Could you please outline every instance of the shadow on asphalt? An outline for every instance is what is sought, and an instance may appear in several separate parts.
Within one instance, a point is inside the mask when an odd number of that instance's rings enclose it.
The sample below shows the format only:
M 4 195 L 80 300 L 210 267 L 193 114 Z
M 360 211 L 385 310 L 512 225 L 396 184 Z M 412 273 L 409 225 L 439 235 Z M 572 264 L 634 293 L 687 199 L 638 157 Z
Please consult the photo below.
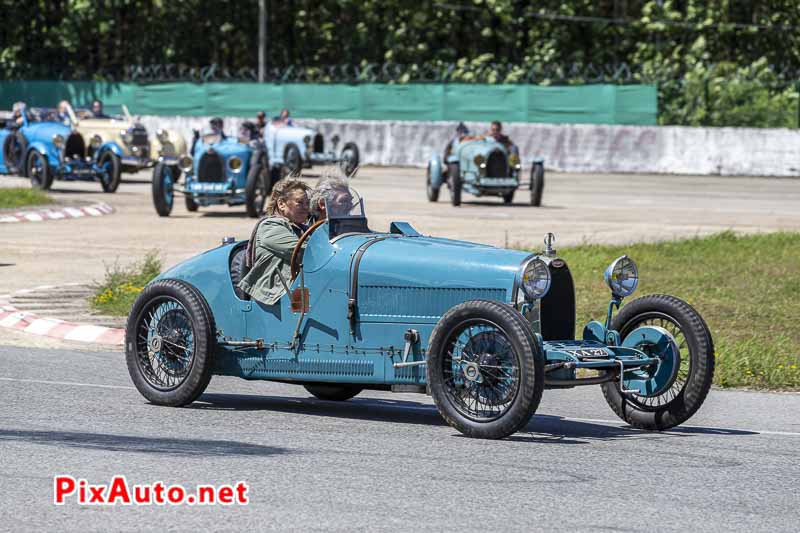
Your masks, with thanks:
M 233 394 L 207 393 L 186 408 L 205 410 L 254 411 L 270 411 L 315 416 L 434 426 L 446 425 L 435 407 L 426 403 L 403 400 L 357 398 L 344 402 L 325 401 L 312 398 L 285 397 Z M 558 416 L 538 414 L 534 416 L 524 430 L 505 439 L 511 441 L 562 444 L 585 444 L 592 440 L 627 440 L 647 438 L 680 438 L 700 434 L 704 435 L 737 436 L 758 434 L 750 431 L 698 427 L 674 428 L 666 432 L 647 431 L 625 426 L 617 426 L 566 419 Z
M 288 449 L 233 441 L 147 437 L 80 432 L 11 430 L 0 430 L 0 441 L 17 441 L 36 444 L 74 448 L 81 448 L 107 451 L 192 456 L 269 456 L 289 453 Z
M 537 207 L 532 206 L 528 203 L 518 202 L 510 204 L 506 204 L 502 202 L 492 201 L 471 200 L 469 201 L 462 201 L 462 206 L 491 206 L 511 208 L 525 208 L 547 210 L 562 210 L 567 208 L 563 206 L 547 205 L 541 205 Z

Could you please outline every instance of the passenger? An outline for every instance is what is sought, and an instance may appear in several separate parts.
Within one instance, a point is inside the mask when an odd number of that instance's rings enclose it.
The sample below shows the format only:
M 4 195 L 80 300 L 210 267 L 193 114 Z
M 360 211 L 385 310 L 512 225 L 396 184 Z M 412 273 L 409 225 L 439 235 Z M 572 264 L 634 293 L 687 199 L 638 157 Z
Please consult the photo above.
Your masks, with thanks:
M 273 124 L 277 126 L 294 126 L 293 121 L 290 117 L 290 113 L 288 109 L 284 107 L 281 111 L 279 115 L 273 118 Z
M 510 138 L 502 132 L 502 126 L 501 122 L 496 120 L 491 122 L 489 131 L 486 136 L 494 139 L 498 142 L 504 145 L 509 152 L 514 153 L 518 152 L 516 145 L 512 142 Z
M 258 129 L 254 123 L 249 121 L 245 121 L 240 125 L 239 132 L 239 141 L 246 144 L 250 142 L 259 138 Z
M 12 109 L 12 122 L 11 126 L 15 129 L 23 125 L 24 121 L 24 116 L 27 112 L 25 103 L 20 101 L 13 104 Z
M 311 191 L 310 196 L 311 212 L 312 220 L 317 221 L 327 219 L 326 204 L 326 200 L 332 211 L 332 216 L 343 216 L 349 214 L 352 207 L 353 200 L 348 181 L 345 177 L 333 175 L 334 176 L 323 176 L 318 182 L 315 188 Z
M 463 122 L 459 122 L 455 130 L 455 134 L 448 142 L 444 150 L 442 162 L 443 165 L 442 174 L 446 176 L 447 174 L 447 159 L 451 154 L 453 145 L 458 142 L 460 142 L 469 136 L 469 130 Z
M 224 131 L 224 125 L 222 117 L 215 117 L 209 120 L 209 125 L 212 133 L 215 134 L 220 135 L 222 139 L 226 138 Z
M 239 283 L 238 287 L 253 298 L 268 305 L 275 304 L 289 289 L 291 282 L 291 271 L 290 262 L 293 251 L 301 235 L 307 229 L 305 225 L 309 216 L 309 201 L 307 193 L 310 187 L 300 180 L 284 179 L 276 183 L 267 204 L 267 216 L 259 221 L 253 231 L 247 250 L 246 264 L 251 267 L 249 271 Z
M 266 113 L 262 110 L 257 112 L 256 116 L 256 120 L 255 124 L 257 128 L 259 137 L 262 138 L 264 137 L 264 130 L 267 125 L 266 117 Z
M 99 99 L 95 99 L 92 103 L 91 108 L 93 118 L 97 118 L 106 119 L 111 118 L 104 113 L 103 104 Z
M 63 100 L 58 103 L 57 109 L 57 121 L 67 126 L 70 126 L 72 122 L 71 117 L 69 112 L 70 104 L 67 100 Z

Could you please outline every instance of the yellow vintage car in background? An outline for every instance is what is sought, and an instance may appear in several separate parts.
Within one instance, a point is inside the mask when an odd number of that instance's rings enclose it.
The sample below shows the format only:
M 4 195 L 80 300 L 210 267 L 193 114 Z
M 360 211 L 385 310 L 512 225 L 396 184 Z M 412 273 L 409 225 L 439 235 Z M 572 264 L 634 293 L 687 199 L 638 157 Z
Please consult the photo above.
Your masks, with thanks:
M 99 149 L 109 149 L 117 156 L 120 171 L 134 173 L 144 168 L 150 168 L 161 162 L 177 168 L 179 158 L 187 153 L 186 140 L 175 130 L 159 129 L 151 136 L 142 124 L 136 121 L 126 106 L 121 105 L 121 114 L 95 116 L 90 109 L 78 108 L 74 110 L 73 127 L 83 138 L 87 147 L 87 156 L 91 157 Z

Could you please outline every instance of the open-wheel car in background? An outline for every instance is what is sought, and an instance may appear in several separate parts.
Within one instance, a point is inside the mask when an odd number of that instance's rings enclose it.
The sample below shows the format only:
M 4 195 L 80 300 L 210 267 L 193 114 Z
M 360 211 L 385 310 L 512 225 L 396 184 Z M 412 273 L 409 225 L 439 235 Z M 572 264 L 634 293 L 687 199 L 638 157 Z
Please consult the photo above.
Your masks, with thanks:
M 479 197 L 486 196 L 497 196 L 502 198 L 505 204 L 511 204 L 517 190 L 525 190 L 530 195 L 526 200 L 533 206 L 540 206 L 544 187 L 544 160 L 540 158 L 533 159 L 528 181 L 524 182 L 524 173 L 522 162 L 515 146 L 501 142 L 490 136 L 475 137 L 465 136 L 449 143 L 444 156 L 433 154 L 427 165 L 426 180 L 426 189 L 428 200 L 435 203 L 438 199 L 441 187 L 448 186 L 452 205 L 460 206 L 464 191 Z
M 136 121 L 124 104 L 118 107 L 119 113 L 97 115 L 89 108 L 79 108 L 75 109 L 76 121 L 73 126 L 88 142 L 90 152 L 102 146 L 109 147 L 118 160 L 114 163 L 119 166 L 121 172 L 135 173 L 142 169 L 151 168 L 160 162 L 173 167 L 173 172 L 177 171 L 179 158 L 187 154 L 186 140 L 177 131 L 160 128 L 151 136 L 143 124 Z
M 575 339 L 575 292 L 568 264 L 554 252 L 550 234 L 543 253 L 530 253 L 421 235 L 405 222 L 393 222 L 388 231 L 373 231 L 368 225 L 361 200 L 349 213 L 341 214 L 328 207 L 328 217 L 307 228 L 291 254 L 291 279 L 284 280 L 286 293 L 271 306 L 252 299 L 236 285 L 247 273 L 246 244 L 227 237 L 221 245 L 175 266 L 148 284 L 135 302 L 127 323 L 126 356 L 131 379 L 144 398 L 157 405 L 182 406 L 199 399 L 214 374 L 298 384 L 320 399 L 344 401 L 368 389 L 430 393 L 443 419 L 466 436 L 501 439 L 527 427 L 545 389 L 599 384 L 610 407 L 621 419 L 638 428 L 661 430 L 683 423 L 699 409 L 710 389 L 714 368 L 714 349 L 710 331 L 697 311 L 684 301 L 670 295 L 648 295 L 629 302 L 615 315 L 614 309 L 637 288 L 638 272 L 635 263 L 625 255 L 614 261 L 604 275 L 612 294 L 606 318 L 583 326 L 581 338 Z
M 75 126 L 79 121 L 71 107 L 67 106 L 68 120 L 59 120 L 55 109 L 39 108 L 23 109 L 18 121 L 13 124 L 7 123 L 0 137 L 2 144 L 2 159 L 0 169 L 8 173 L 14 173 L 30 178 L 32 188 L 49 189 L 55 180 L 81 181 L 99 181 L 104 192 L 114 193 L 121 182 L 121 165 L 118 148 L 113 141 L 105 141 L 96 135 L 87 139 Z
M 159 216 L 169 216 L 173 208 L 175 194 L 183 194 L 187 211 L 197 211 L 201 206 L 220 205 L 237 206 L 244 205 L 248 216 L 258 217 L 263 214 L 265 203 L 272 189 L 273 177 L 269 170 L 269 157 L 251 125 L 244 125 L 237 137 L 227 136 L 220 131 L 209 131 L 202 134 L 196 131 L 191 156 L 181 156 L 176 167 L 163 162 L 158 163 L 153 171 L 152 192 L 154 206 Z M 181 170 L 185 176 L 182 187 L 177 184 Z
M 327 141 L 321 133 L 313 129 L 291 125 L 285 125 L 270 123 L 264 128 L 264 143 L 270 155 L 270 162 L 275 172 L 281 175 L 298 175 L 305 169 L 310 169 L 316 165 L 338 165 L 346 176 L 353 177 L 359 166 L 360 158 L 358 146 L 353 142 L 345 142 L 339 152 L 340 137 L 336 134 L 332 135 Z

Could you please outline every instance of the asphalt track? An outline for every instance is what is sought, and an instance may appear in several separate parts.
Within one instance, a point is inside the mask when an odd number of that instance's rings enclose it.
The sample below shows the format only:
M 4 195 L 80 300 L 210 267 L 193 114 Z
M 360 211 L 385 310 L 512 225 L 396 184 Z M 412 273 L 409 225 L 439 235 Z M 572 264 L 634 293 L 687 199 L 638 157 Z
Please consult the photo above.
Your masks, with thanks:
M 607 407 L 597 387 L 547 392 L 528 430 L 501 442 L 466 439 L 441 421 L 428 396 L 367 392 L 347 403 L 312 400 L 301 387 L 214 377 L 206 394 L 188 409 L 163 408 L 147 404 L 130 383 L 122 354 L 96 352 L 0 347 L 0 495 L 0 529 L 11 531 L 35 530 L 138 531 L 144 530 L 465 531 L 797 531 L 800 428 L 800 395 L 713 391 L 699 413 L 684 427 L 657 434 L 626 428 Z M 53 475 L 69 474 L 97 485 L 123 473 L 130 483 L 202 484 L 248 482 L 250 504 L 232 507 L 168 506 L 82 507 L 69 498 L 64 506 L 53 506 Z

